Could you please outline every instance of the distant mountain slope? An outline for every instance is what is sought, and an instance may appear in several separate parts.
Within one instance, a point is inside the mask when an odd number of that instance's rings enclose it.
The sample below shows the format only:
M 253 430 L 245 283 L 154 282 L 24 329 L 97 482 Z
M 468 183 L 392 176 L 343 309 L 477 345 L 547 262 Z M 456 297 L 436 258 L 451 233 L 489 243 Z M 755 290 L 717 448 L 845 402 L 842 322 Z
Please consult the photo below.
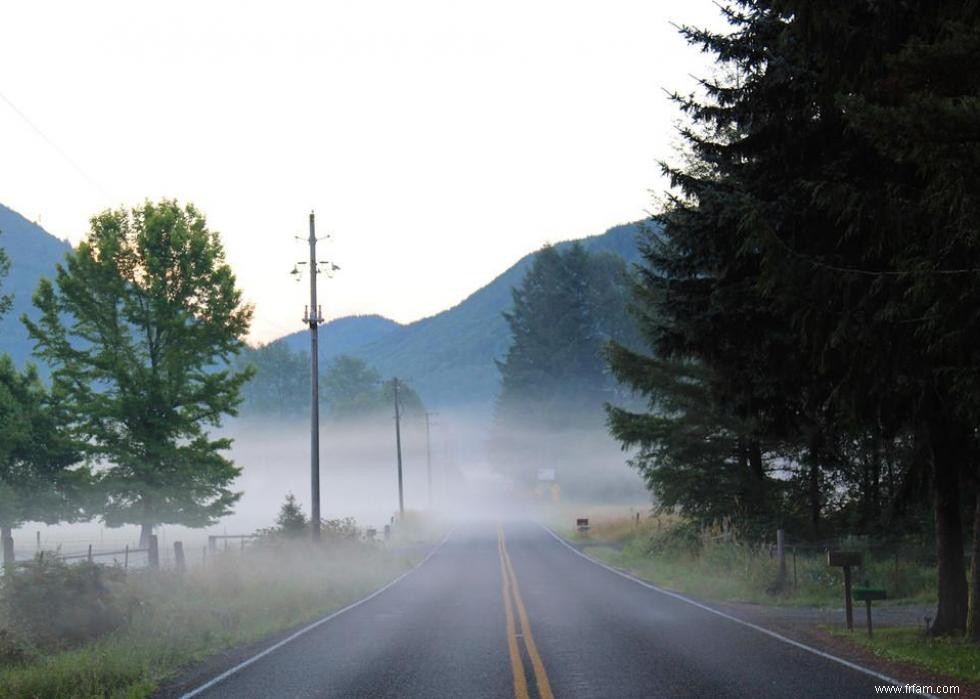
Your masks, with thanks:
M 468 407 L 484 414 L 490 410 L 498 388 L 498 375 L 494 360 L 502 358 L 510 343 L 509 331 L 501 314 L 511 306 L 511 291 L 522 279 L 536 254 L 532 252 L 453 308 L 404 326 L 377 315 L 344 317 L 327 324 L 321 329 L 321 359 L 326 360 L 339 354 L 351 354 L 371 363 L 386 376 L 398 375 L 411 382 L 429 407 Z M 56 265 L 71 247 L 7 207 L 0 205 L 0 243 L 11 259 L 11 271 L 0 288 L 14 296 L 12 309 L 0 322 L 0 352 L 9 352 L 19 365 L 30 357 L 32 345 L 19 319 L 23 312 L 35 318 L 31 297 L 41 276 L 52 276 Z M 640 226 L 629 223 L 580 241 L 591 252 L 612 252 L 631 262 L 638 258 L 635 241 Z M 302 329 L 279 340 L 294 350 L 308 350 L 308 334 Z M 573 244 L 565 241 L 556 245 L 560 248 Z
M 0 204 L 0 247 L 4 248 L 10 260 L 10 270 L 8 276 L 0 282 L 0 293 L 13 295 L 12 309 L 0 320 L 0 353 L 9 353 L 19 366 L 29 357 L 33 346 L 19 317 L 24 313 L 37 318 L 31 299 L 41 277 L 53 275 L 56 265 L 70 248 L 68 243 L 57 238 L 11 209 Z
M 361 348 L 376 342 L 404 326 L 394 321 L 379 315 L 346 316 L 325 324 L 319 329 L 320 359 L 328 359 L 337 355 L 354 353 Z M 291 351 L 300 351 L 309 352 L 309 334 L 305 329 L 275 341 L 285 342 Z
M 509 330 L 502 314 L 512 305 L 511 289 L 520 283 L 531 264 L 535 253 L 530 253 L 489 283 L 455 306 L 438 314 L 395 329 L 375 341 L 356 347 L 347 346 L 342 350 L 325 339 L 321 346 L 321 358 L 346 353 L 360 357 L 374 366 L 385 376 L 399 375 L 409 381 L 429 407 L 467 408 L 486 415 L 492 407 L 498 388 L 499 377 L 494 360 L 502 358 L 510 344 Z M 611 252 L 631 262 L 638 260 L 636 240 L 639 229 L 638 224 L 626 224 L 611 229 L 605 233 L 578 241 L 591 252 Z M 307 348 L 305 332 L 281 338 L 292 348 Z M 556 244 L 559 249 L 572 245 L 574 240 Z

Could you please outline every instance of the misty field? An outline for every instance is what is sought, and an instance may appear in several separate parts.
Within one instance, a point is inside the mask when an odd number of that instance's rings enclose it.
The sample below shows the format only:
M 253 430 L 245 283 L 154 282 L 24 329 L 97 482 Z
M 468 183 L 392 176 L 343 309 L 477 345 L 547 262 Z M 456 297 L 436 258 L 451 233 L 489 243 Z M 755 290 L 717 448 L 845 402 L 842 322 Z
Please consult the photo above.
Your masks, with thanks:
M 427 542 L 435 539 L 435 531 L 406 526 L 387 545 L 350 538 L 330 541 L 317 546 L 303 540 L 274 540 L 239 551 L 217 553 L 204 564 L 180 573 L 175 570 L 128 572 L 89 564 L 40 566 L 37 562 L 4 579 L 0 613 L 0 697 L 55 697 L 78 696 L 141 697 L 150 695 L 161 681 L 217 652 L 259 640 L 329 613 L 362 597 L 413 567 L 421 558 Z

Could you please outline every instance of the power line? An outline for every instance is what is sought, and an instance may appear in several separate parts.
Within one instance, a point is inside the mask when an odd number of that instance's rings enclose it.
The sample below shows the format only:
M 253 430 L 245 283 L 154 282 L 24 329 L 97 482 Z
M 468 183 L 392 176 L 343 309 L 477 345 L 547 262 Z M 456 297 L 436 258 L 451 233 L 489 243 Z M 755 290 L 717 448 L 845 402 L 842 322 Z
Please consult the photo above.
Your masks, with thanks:
M 0 97 L 10 108 L 17 115 L 60 156 L 67 163 L 84 179 L 104 196 L 111 199 L 111 196 L 102 184 L 92 176 L 85 170 L 74 160 L 53 140 L 48 136 L 20 109 L 4 94 L 0 91 Z

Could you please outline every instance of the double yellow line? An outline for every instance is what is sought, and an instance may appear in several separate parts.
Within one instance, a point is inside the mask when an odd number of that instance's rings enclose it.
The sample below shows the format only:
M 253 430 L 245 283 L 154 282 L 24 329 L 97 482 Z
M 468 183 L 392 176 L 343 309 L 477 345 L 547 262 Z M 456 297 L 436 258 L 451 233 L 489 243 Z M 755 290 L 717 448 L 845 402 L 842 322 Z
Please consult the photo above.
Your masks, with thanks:
M 522 638 L 531 663 L 540 699 L 554 699 L 546 672 L 532 635 L 530 624 L 506 546 L 506 539 L 502 526 L 498 524 L 497 528 L 498 540 L 498 550 L 501 562 L 503 597 L 505 610 L 508 645 L 514 681 L 515 699 L 529 699 L 528 684 L 518 642 L 518 637 Z M 517 619 L 520 625 L 521 633 L 517 635 L 514 609 L 516 605 Z

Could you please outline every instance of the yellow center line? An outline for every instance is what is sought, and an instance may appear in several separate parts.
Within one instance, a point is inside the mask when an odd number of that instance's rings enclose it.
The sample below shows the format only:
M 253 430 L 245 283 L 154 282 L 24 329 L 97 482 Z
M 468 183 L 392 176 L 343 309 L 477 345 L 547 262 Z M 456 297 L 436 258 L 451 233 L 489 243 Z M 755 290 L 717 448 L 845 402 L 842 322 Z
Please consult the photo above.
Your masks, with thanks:
M 515 695 L 515 699 L 528 699 L 529 695 L 523 664 L 520 655 L 516 634 L 514 613 L 509 588 L 509 578 L 505 561 L 502 529 L 498 524 L 498 552 L 500 556 L 502 579 L 502 591 L 505 609 L 508 646 L 513 675 Z
M 515 660 L 516 639 L 513 634 L 513 616 L 508 589 L 508 583 L 516 605 L 523 639 L 530 658 L 540 699 L 554 699 L 549 680 L 534 640 L 528 615 L 525 608 L 511 560 L 506 547 L 506 539 L 502 526 L 498 525 L 498 545 L 504 578 L 504 594 L 508 617 L 508 629 L 509 643 L 512 647 L 511 656 L 512 666 Z M 517 660 L 520 665 L 520 671 L 514 666 L 515 682 L 515 694 L 518 699 L 522 699 L 527 696 L 526 681 L 524 677 L 523 666 L 518 653 Z M 516 681 L 519 673 L 521 680 L 521 685 Z M 522 683 L 524 694 L 520 694 Z

